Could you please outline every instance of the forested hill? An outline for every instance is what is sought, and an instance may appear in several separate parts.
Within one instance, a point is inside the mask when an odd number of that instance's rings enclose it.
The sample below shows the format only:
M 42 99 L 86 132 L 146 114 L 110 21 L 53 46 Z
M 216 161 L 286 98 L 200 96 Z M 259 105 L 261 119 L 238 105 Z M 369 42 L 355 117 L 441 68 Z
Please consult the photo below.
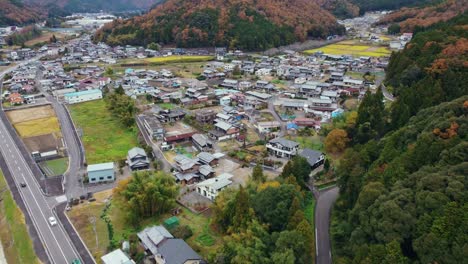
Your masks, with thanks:
M 367 144 L 348 149 L 340 163 L 338 170 L 341 194 L 334 211 L 334 219 L 331 230 L 334 243 L 335 263 L 385 263 L 389 264 L 418 263 L 464 263 L 466 259 L 466 251 L 468 241 L 468 95 L 446 103 L 423 110 L 413 117 L 407 125 L 377 141 L 371 140 Z
M 0 0 L 0 26 L 6 26 L 21 25 L 29 23 L 33 23 L 45 18 L 46 16 L 44 11 L 36 6 L 30 6 L 24 5 L 21 1 L 17 0 Z
M 404 8 L 384 16 L 379 22 L 379 24 L 387 24 L 391 26 L 391 33 L 408 32 L 412 32 L 416 29 L 429 26 L 442 21 L 446 21 L 454 17 L 463 13 L 468 10 L 468 0 L 444 0 L 433 4 L 418 7 Z
M 392 85 L 398 97 L 390 109 L 384 107 L 383 96 L 380 89 L 374 94 L 367 91 L 359 107 L 355 124 L 350 123 L 346 128 L 352 146 L 345 151 L 335 171 L 340 189 L 340 196 L 334 208 L 331 232 L 336 263 L 382 263 L 386 264 L 421 263 L 465 263 L 467 258 L 468 236 L 468 90 L 467 37 L 467 15 L 461 15 L 453 20 L 435 25 L 417 33 L 403 51 L 393 54 L 388 70 L 387 85 Z
M 399 9 L 403 7 L 411 7 L 425 5 L 442 1 L 440 0 L 318 0 L 322 6 L 331 12 L 338 17 L 343 18 L 355 17 L 369 11 L 390 10 L 394 10 Z
M 344 33 L 344 28 L 336 22 L 335 17 L 327 11 L 323 9 L 313 0 L 279 0 L 275 1 L 263 0 L 200 0 L 193 1 L 179 0 L 170 0 L 152 10 L 147 14 L 127 20 L 117 20 L 104 26 L 95 36 L 95 41 L 104 41 L 112 45 L 132 44 L 146 45 L 152 42 L 167 44 L 176 44 L 181 47 L 220 46 L 229 46 L 249 50 L 260 50 L 304 40 L 309 37 L 316 38 L 324 38 L 330 35 Z
M 59 8 L 63 11 L 70 12 L 98 12 L 101 10 L 108 12 L 111 11 L 121 11 L 142 10 L 146 10 L 164 1 L 165 0 L 24 0 L 25 3 L 38 5 L 45 6 L 54 6 Z
M 466 13 L 446 22 L 440 23 L 418 32 L 404 50 L 392 55 L 387 71 L 386 84 L 392 87 L 398 99 L 393 106 L 392 117 L 392 129 L 397 128 L 407 122 L 409 118 L 423 108 L 435 105 L 444 101 L 452 100 L 468 93 L 468 22 L 468 14 Z

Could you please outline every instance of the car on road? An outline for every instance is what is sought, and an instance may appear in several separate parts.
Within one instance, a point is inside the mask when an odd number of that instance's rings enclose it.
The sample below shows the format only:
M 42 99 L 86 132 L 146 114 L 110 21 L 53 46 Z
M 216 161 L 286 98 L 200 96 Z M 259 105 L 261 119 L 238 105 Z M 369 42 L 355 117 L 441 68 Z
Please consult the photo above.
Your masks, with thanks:
M 49 217 L 48 220 L 50 225 L 53 226 L 57 225 L 57 221 L 55 217 Z
M 73 259 L 71 263 L 72 264 L 82 264 L 82 262 L 78 259 Z
M 20 185 L 23 189 L 24 188 L 27 186 L 26 183 L 22 182 L 21 181 Z

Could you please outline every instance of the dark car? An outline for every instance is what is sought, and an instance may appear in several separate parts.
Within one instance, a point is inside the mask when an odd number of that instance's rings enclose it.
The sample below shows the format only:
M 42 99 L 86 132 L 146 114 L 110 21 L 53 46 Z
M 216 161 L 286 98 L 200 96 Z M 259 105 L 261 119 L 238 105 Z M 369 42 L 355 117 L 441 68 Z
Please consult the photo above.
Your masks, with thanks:
M 27 186 L 26 183 L 22 182 L 21 181 L 20 186 L 23 188 Z

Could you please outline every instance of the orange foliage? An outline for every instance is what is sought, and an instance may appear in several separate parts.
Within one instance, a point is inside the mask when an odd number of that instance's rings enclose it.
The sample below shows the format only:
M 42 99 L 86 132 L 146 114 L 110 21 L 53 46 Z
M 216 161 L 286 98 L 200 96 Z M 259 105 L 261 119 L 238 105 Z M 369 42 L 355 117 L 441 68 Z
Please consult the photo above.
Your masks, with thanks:
M 435 128 L 433 131 L 433 134 L 443 139 L 449 139 L 455 137 L 457 134 L 459 126 L 458 123 L 454 122 L 452 122 L 449 128 L 445 129 L 445 131 L 443 131 L 439 128 Z
M 465 0 L 448 0 L 439 4 L 425 7 L 403 8 L 395 12 L 393 12 L 387 15 L 378 22 L 381 24 L 399 23 L 401 28 L 401 32 L 412 32 L 416 26 L 426 27 L 441 21 L 446 21 L 468 10 L 468 6 Z

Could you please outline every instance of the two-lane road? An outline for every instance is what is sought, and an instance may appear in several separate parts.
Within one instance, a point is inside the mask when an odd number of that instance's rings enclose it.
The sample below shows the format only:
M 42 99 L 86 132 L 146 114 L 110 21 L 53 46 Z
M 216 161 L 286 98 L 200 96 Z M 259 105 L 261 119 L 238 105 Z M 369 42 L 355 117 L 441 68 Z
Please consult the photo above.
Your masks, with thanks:
M 332 262 L 330 237 L 329 233 L 330 221 L 331 210 L 334 203 L 338 197 L 339 193 L 338 187 L 334 187 L 323 191 L 320 191 L 317 202 L 315 212 L 315 224 L 316 228 L 315 232 L 316 236 L 316 264 L 331 264 Z
M 50 225 L 48 219 L 50 217 L 55 216 L 52 210 L 49 206 L 28 164 L 24 159 L 16 144 L 12 138 L 3 122 L 0 122 L 0 151 L 6 162 L 7 166 L 14 178 L 16 186 L 20 189 L 20 194 L 43 243 L 50 258 L 53 263 L 62 264 L 66 264 L 79 257 L 76 253 L 74 248 L 70 241 L 68 236 L 63 229 L 60 224 L 53 226 Z M 26 183 L 26 187 L 20 187 L 20 183 Z

